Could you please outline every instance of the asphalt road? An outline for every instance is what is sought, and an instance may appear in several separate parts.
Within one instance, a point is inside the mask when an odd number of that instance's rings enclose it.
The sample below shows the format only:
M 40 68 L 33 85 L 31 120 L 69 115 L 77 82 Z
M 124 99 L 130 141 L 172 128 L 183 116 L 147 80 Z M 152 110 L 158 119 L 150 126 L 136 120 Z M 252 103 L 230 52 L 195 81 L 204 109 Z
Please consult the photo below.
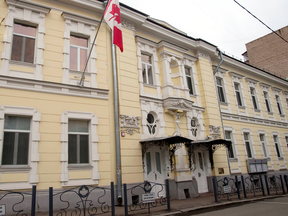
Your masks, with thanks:
M 201 212 L 192 212 L 184 214 L 182 215 L 188 216 L 193 215 L 193 216 L 197 215 L 202 216 L 224 216 L 228 215 L 237 216 L 251 216 L 249 215 L 258 216 L 258 215 L 265 216 L 284 216 L 288 215 L 288 197 L 279 197 L 281 198 L 270 199 L 266 199 L 261 201 L 253 202 L 248 203 L 230 207 L 228 206 L 223 207 L 225 208 L 215 209 L 209 212 L 205 211 Z

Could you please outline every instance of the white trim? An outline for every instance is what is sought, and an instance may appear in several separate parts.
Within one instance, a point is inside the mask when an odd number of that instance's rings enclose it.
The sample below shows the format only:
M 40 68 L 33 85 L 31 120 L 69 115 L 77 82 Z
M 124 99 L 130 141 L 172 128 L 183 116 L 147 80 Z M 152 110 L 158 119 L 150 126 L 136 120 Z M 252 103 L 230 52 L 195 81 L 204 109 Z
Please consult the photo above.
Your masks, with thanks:
M 100 176 L 98 170 L 99 156 L 97 148 L 98 142 L 97 127 L 98 123 L 98 119 L 94 113 L 90 112 L 65 111 L 61 116 L 62 131 L 61 136 L 62 149 L 61 158 L 61 164 L 62 168 L 61 175 L 61 180 L 62 186 L 72 186 L 84 184 L 88 184 L 89 185 L 94 184 L 98 184 Z M 68 123 L 69 119 L 87 120 L 91 122 L 89 122 L 89 160 L 90 160 L 89 164 L 91 167 L 91 179 L 87 179 L 71 180 L 69 179 L 68 160 Z M 81 166 L 75 168 L 72 170 L 82 170 Z
M 217 88 L 217 77 L 222 79 L 222 87 L 224 92 L 225 102 L 224 101 L 226 107 L 226 103 L 227 105 L 227 109 L 223 108 L 222 104 L 221 107 L 221 112 L 227 112 L 232 113 L 230 101 L 228 96 L 229 94 L 227 87 L 227 83 L 225 78 L 227 70 L 220 68 L 219 69 L 216 73 L 215 76 L 216 87 Z M 218 88 L 217 90 L 216 88 L 216 92 L 218 95 Z M 223 103 L 223 102 L 220 102 L 220 104 Z
M 85 17 L 77 16 L 64 12 L 63 11 L 62 16 L 65 21 L 64 40 L 63 53 L 64 57 L 63 68 L 63 72 L 62 83 L 67 84 L 78 85 L 82 75 L 82 71 L 70 70 L 70 34 L 83 36 L 88 38 L 88 51 L 92 46 L 95 35 L 95 31 L 96 27 L 99 23 L 98 21 L 94 21 Z M 85 72 L 85 77 L 87 77 L 87 81 L 84 80 L 84 86 L 87 87 L 97 88 L 96 76 L 97 72 L 96 63 L 97 55 L 94 45 L 87 67 L 87 72 Z M 95 45 L 97 44 L 95 41 Z
M 268 170 L 271 171 L 275 170 L 274 169 L 274 167 L 273 163 L 274 165 L 272 158 L 272 156 L 269 143 L 268 136 L 266 132 L 267 131 L 262 130 L 258 130 L 258 135 L 260 146 L 261 146 L 261 150 L 263 158 L 265 158 L 269 161 L 271 162 L 271 166 L 269 167 L 268 165 Z M 264 136 L 264 140 L 266 147 L 266 151 L 267 157 L 264 157 L 264 153 L 262 149 L 260 137 L 260 134 L 263 134 Z
M 262 110 L 258 92 L 257 85 L 258 81 L 250 78 L 246 77 L 246 79 L 248 87 L 248 91 L 250 95 L 250 99 L 252 107 L 252 109 L 254 113 L 254 117 L 258 117 L 263 118 Z M 253 101 L 251 93 L 251 88 L 255 89 L 254 90 L 254 94 L 256 98 L 257 108 L 258 106 L 258 111 L 254 109 Z
M 241 133 L 243 141 L 244 148 L 246 157 L 246 159 L 252 159 L 256 158 L 256 153 L 253 139 L 253 135 L 251 130 L 247 128 L 242 128 Z M 251 158 L 248 158 L 248 154 L 246 148 L 245 142 L 244 133 L 248 133 L 249 135 L 248 134 L 250 148 L 251 152 Z
M 44 63 L 43 55 L 43 51 L 45 46 L 44 42 L 45 28 L 45 16 L 51 9 L 41 7 L 31 3 L 26 3 L 21 1 L 9 0 L 5 0 L 9 6 L 8 8 L 9 12 L 6 18 L 5 25 L 6 29 L 5 34 L 3 40 L 4 45 L 3 50 L 1 57 L 2 62 L 2 66 L 0 69 L 0 75 L 5 75 L 32 79 L 41 80 L 43 79 L 42 71 L 42 67 Z M 10 65 L 17 63 L 11 60 L 12 43 L 13 37 L 13 30 L 14 20 L 20 21 L 32 24 L 37 25 L 36 39 L 35 41 L 34 64 L 25 64 L 25 66 L 33 69 L 33 73 L 28 73 L 20 71 L 14 71 L 10 69 Z M 17 3 L 17 7 L 13 6 Z
M 233 147 L 234 154 L 234 158 L 229 158 L 230 163 L 236 159 L 237 159 L 238 167 L 238 169 L 231 169 L 231 173 L 234 174 L 243 172 L 241 170 L 241 163 L 239 158 L 240 156 L 238 149 L 236 136 L 235 129 L 233 127 L 229 126 L 224 126 L 224 131 L 227 131 L 231 132 L 232 147 Z
M 26 79 L 3 76 L 0 75 L 0 87 L 4 88 L 21 90 L 39 92 L 45 93 L 56 94 L 71 96 L 100 99 L 108 100 L 108 95 L 109 91 L 104 89 L 86 88 L 81 88 L 77 86 L 65 85 L 66 84 L 57 83 L 53 83 Z
M 153 96 L 162 99 L 161 87 L 160 78 L 159 76 L 160 72 L 158 66 L 158 57 L 156 48 L 157 46 L 156 42 L 154 42 L 138 36 L 139 37 L 136 37 L 137 46 L 137 50 L 138 70 L 139 75 L 140 91 L 140 95 L 149 97 Z M 144 88 L 143 78 L 142 73 L 142 65 L 141 54 L 147 54 L 151 56 L 152 63 L 153 83 L 152 87 L 156 87 L 157 91 L 157 95 L 152 95 L 148 93 L 145 93 Z
M 287 122 L 286 117 L 283 105 L 281 94 L 281 89 L 279 89 L 275 87 L 272 88 L 273 91 L 276 104 L 276 108 L 279 115 L 280 120 L 286 122 L 286 120 Z M 276 97 L 277 95 L 279 99 L 279 103 L 282 114 L 279 113 L 278 106 L 278 102 Z
M 270 85 L 264 83 L 260 83 L 262 95 L 263 96 L 265 111 L 266 109 L 268 119 L 272 119 L 275 120 L 275 115 L 272 102 L 271 99 L 271 97 L 269 91 Z M 268 97 L 267 99 L 268 101 L 269 106 L 271 110 L 270 111 L 270 115 L 267 109 L 265 99 L 264 92 L 266 92 Z M 270 117 L 271 114 L 273 114 L 273 117 Z
M 271 136 L 272 136 L 272 140 L 275 152 L 275 156 L 276 156 L 278 162 L 279 170 L 283 169 L 287 169 L 287 168 L 284 152 L 282 147 L 281 140 L 279 133 L 275 131 L 272 131 Z M 280 159 L 277 155 L 274 139 L 274 136 L 277 136 L 277 142 L 280 153 Z M 279 159 L 283 160 L 285 165 L 283 166 L 280 165 L 280 161 Z
M 34 108 L 16 106 L 2 105 L 0 109 L 0 145 L 1 143 L 0 150 L 0 161 L 2 161 L 2 150 L 4 123 L 4 119 L 5 115 L 31 116 L 32 118 L 30 129 L 30 136 L 29 151 L 28 164 L 30 168 L 30 171 L 22 171 L 20 168 L 16 171 L 10 170 L 11 173 L 22 173 L 29 172 L 29 177 L 27 183 L 22 183 L 21 188 L 31 188 L 31 184 L 38 184 L 38 165 L 39 159 L 38 146 L 40 139 L 39 124 L 41 120 L 41 115 L 39 111 Z M 19 186 L 14 186 L 20 183 L 16 182 L 14 183 L 9 183 L 5 184 L 5 188 L 9 189 L 14 188 L 19 188 Z M 0 188 L 3 188 L 2 183 Z M 1 182 L 1 178 L 0 181 Z

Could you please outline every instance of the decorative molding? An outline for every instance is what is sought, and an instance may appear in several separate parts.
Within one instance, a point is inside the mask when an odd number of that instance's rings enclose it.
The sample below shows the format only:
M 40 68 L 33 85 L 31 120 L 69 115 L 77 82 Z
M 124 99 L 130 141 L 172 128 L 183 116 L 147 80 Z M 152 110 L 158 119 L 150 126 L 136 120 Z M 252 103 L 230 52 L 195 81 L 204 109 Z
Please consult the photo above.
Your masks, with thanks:
M 121 22 L 122 27 L 126 28 L 134 32 L 136 31 L 135 24 L 134 24 L 122 19 Z
M 180 129 L 180 120 L 181 116 L 185 113 L 181 112 L 177 112 L 177 109 L 176 111 L 174 110 L 168 110 L 168 113 L 175 118 L 174 124 L 175 122 L 177 127 L 174 133 L 173 132 L 172 136 L 183 136 L 183 134 L 181 134 Z
M 157 48 L 159 49 L 164 48 L 168 48 L 181 53 L 184 53 L 188 51 L 187 49 L 179 46 L 177 46 L 168 42 L 161 40 L 158 44 Z
M 96 27 L 100 22 L 100 20 L 92 19 L 88 17 L 72 14 L 65 12 L 64 11 L 61 15 L 65 21 L 67 19 L 75 22 L 86 23 L 84 24 L 90 25 Z
M 197 57 L 198 59 L 203 58 L 207 59 L 207 60 L 211 61 L 211 59 L 209 55 L 209 54 L 206 53 L 202 51 L 198 50 L 197 53 Z
M 262 90 L 263 92 L 263 90 L 268 91 L 271 86 L 271 85 L 261 82 L 260 81 L 260 85 Z
M 246 80 L 249 84 L 249 82 L 255 84 L 256 85 L 259 81 L 258 80 L 247 77 L 245 77 Z
M 258 118 L 254 117 L 243 116 L 241 115 L 233 114 L 222 112 L 222 116 L 224 120 L 226 120 L 242 122 L 254 124 L 260 124 L 270 126 L 280 127 L 284 128 L 288 128 L 288 122 L 283 122 L 271 120 Z
M 220 138 L 221 136 L 220 126 L 209 125 L 209 128 L 210 134 L 213 138 L 214 139 Z
M 6 76 L 1 76 L 0 74 L 0 87 L 12 89 L 25 90 L 39 92 L 55 94 L 84 97 L 89 98 L 94 98 L 108 100 L 108 96 L 109 90 L 93 88 L 82 88 L 75 86 L 65 84 L 57 83 L 46 82 L 42 81 L 25 79 L 21 78 L 17 78 Z
M 276 95 L 280 95 L 280 93 L 282 90 L 282 89 L 275 87 L 271 87 L 271 89 L 272 89 L 274 94 Z
M 127 115 L 120 115 L 120 125 L 121 131 L 125 131 L 126 132 L 130 135 L 132 136 L 134 133 L 135 132 L 140 133 L 140 120 L 141 118 L 139 117 Z
M 30 10 L 40 13 L 46 14 L 50 12 L 51 8 L 46 7 L 41 5 L 41 6 L 37 4 L 30 2 L 32 1 L 26 2 L 25 2 L 21 0 L 6 0 L 6 1 L 8 5 L 13 7 L 17 6 L 17 7 Z
M 232 78 L 233 83 L 234 82 L 241 83 L 243 77 L 246 77 L 242 75 L 234 72 L 231 72 L 230 70 L 229 74 Z
M 184 99 L 174 98 L 168 98 L 163 100 L 164 108 L 164 109 L 171 110 L 177 110 L 190 111 L 192 109 L 193 105 L 193 103 L 195 102 Z

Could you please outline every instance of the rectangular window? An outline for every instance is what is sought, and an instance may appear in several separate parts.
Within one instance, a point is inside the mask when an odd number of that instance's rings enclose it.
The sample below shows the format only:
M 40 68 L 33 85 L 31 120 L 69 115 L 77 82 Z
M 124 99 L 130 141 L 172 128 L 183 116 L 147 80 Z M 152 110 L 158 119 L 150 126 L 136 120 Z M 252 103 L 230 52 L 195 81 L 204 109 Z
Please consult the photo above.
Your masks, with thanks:
M 68 163 L 71 164 L 88 164 L 89 162 L 89 131 L 88 127 L 89 123 L 87 121 L 77 120 L 69 120 L 68 123 Z
M 284 113 L 282 111 L 280 97 L 277 95 L 275 95 L 277 106 L 279 114 L 281 115 Z
M 191 69 L 187 67 L 185 67 L 185 72 L 187 83 L 189 90 L 190 95 L 193 95 L 194 94 L 193 89 L 193 82 L 191 74 Z
M 277 155 L 278 158 L 281 157 L 280 148 L 278 141 L 278 136 L 277 135 L 273 135 L 273 138 L 274 142 Z
M 223 85 L 223 79 L 222 79 L 218 77 L 217 76 L 216 81 L 217 89 L 220 102 L 224 102 L 224 103 L 226 102 L 225 99 Z
M 265 141 L 265 135 L 264 134 L 260 134 L 259 137 L 260 137 L 260 141 L 263 152 L 265 159 L 267 156 L 267 149 Z
M 36 36 L 36 27 L 29 26 L 24 24 L 14 23 L 13 40 L 12 45 L 11 60 L 25 62 L 30 63 L 34 63 L 35 42 Z
M 249 133 L 244 133 L 245 146 L 246 148 L 248 158 L 252 158 L 252 154 L 250 142 L 249 135 Z
M 236 94 L 237 102 L 238 106 L 243 106 L 241 95 L 240 88 L 240 84 L 238 83 L 234 83 L 235 93 Z
M 285 137 L 286 143 L 287 149 L 288 147 L 288 136 Z
M 5 116 L 4 131 L 3 151 L 2 156 L 2 165 L 28 165 L 29 142 L 30 138 L 30 126 L 31 118 L 29 117 L 7 116 Z
M 85 67 L 88 55 L 87 56 L 88 50 L 88 39 L 74 36 L 71 35 L 70 38 L 70 69 L 73 70 L 79 71 L 83 71 Z M 84 71 L 87 71 L 87 67 L 86 70 Z
M 286 99 L 287 109 L 288 107 L 288 98 L 286 98 Z
M 141 54 L 142 69 L 143 83 L 152 85 L 154 84 L 153 79 L 152 63 L 152 59 L 150 55 L 145 54 Z
M 225 139 L 231 141 L 232 143 L 229 147 L 228 150 L 229 158 L 234 158 L 234 154 L 233 145 L 232 138 L 231 133 L 233 132 L 229 131 L 225 131 Z
M 256 110 L 258 110 L 257 99 L 255 89 L 251 87 L 250 90 L 251 97 L 253 105 L 253 108 Z
M 268 93 L 264 91 L 263 93 L 264 97 L 264 99 L 267 111 L 270 112 L 271 112 L 269 100 L 268 95 Z

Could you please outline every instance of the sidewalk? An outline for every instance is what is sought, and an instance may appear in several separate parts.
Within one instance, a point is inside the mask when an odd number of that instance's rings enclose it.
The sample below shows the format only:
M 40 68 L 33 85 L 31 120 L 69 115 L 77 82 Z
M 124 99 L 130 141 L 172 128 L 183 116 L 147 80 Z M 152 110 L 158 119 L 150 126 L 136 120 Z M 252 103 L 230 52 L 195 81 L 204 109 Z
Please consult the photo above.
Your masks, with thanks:
M 241 197 L 240 201 L 236 195 L 230 200 L 224 199 L 220 199 L 216 204 L 213 193 L 207 193 L 205 194 L 200 194 L 200 196 L 196 198 L 192 198 L 183 200 L 171 200 L 171 212 L 167 211 L 167 206 L 162 206 L 151 209 L 151 213 L 149 215 L 147 209 L 139 211 L 131 212 L 129 210 L 129 215 L 136 215 L 147 216 L 145 215 L 161 216 L 176 215 L 184 213 L 191 212 L 198 210 L 220 207 L 221 206 L 226 206 L 238 204 L 267 199 L 275 198 L 277 197 L 288 196 L 287 194 L 283 195 L 270 195 L 245 198 L 241 193 Z M 124 208 L 122 207 L 116 207 L 115 210 L 117 216 L 121 216 L 125 215 Z

